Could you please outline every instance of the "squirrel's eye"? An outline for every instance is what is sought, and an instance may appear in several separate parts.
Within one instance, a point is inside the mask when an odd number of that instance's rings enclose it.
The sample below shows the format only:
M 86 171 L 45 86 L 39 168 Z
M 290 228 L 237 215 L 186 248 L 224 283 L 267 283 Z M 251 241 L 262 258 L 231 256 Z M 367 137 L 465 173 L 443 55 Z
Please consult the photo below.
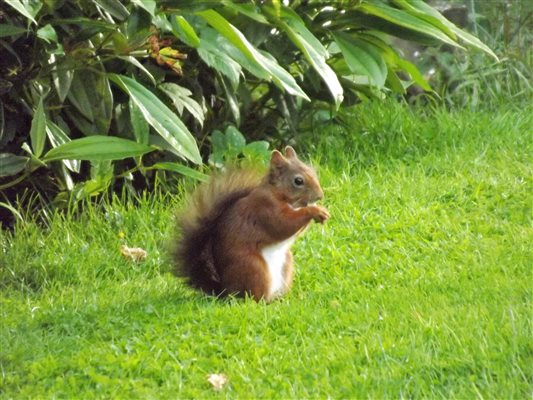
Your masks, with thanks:
M 304 179 L 300 176 L 298 176 L 294 178 L 294 182 L 295 186 L 299 186 L 297 187 L 303 186 L 304 182 Z

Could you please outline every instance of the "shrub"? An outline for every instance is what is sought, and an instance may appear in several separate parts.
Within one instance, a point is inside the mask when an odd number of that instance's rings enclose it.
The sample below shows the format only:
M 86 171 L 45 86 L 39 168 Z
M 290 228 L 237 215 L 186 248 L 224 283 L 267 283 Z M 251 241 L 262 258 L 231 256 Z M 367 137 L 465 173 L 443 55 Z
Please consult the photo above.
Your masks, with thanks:
M 359 0 L 335 2 L 295 1 L 287 6 L 278 1 L 196 1 L 190 0 L 132 1 L 104 0 L 62 1 L 6 0 L 1 7 L 0 33 L 2 52 L 0 59 L 0 147 L 0 186 L 10 200 L 24 188 L 32 188 L 57 204 L 105 192 L 111 186 L 122 186 L 133 190 L 153 184 L 155 175 L 177 172 L 202 179 L 203 174 L 185 164 L 201 165 L 209 134 L 233 125 L 251 140 L 289 140 L 298 127 L 300 117 L 321 109 L 335 112 L 341 104 L 351 104 L 362 98 L 381 97 L 391 92 L 404 93 L 407 86 L 415 84 L 426 90 L 431 89 L 417 68 L 402 57 L 388 42 L 391 35 L 428 44 L 444 43 L 457 47 L 465 44 L 493 55 L 489 48 L 474 37 L 458 28 L 421 0 Z M 252 148 L 264 151 L 264 141 Z

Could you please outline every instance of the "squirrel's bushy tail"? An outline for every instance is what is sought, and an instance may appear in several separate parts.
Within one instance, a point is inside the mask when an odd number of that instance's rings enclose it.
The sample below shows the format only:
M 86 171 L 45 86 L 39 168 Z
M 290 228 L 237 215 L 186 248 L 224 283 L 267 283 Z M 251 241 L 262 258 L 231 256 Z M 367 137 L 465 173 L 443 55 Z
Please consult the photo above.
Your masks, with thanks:
M 241 198 L 245 196 L 255 187 L 259 184 L 261 177 L 256 171 L 231 170 L 223 174 L 214 176 L 206 183 L 201 185 L 194 191 L 177 219 L 179 237 L 174 247 L 173 255 L 176 276 L 184 277 L 189 285 L 210 294 L 219 295 L 222 291 L 215 258 L 213 254 L 213 244 L 217 234 L 220 216 Z

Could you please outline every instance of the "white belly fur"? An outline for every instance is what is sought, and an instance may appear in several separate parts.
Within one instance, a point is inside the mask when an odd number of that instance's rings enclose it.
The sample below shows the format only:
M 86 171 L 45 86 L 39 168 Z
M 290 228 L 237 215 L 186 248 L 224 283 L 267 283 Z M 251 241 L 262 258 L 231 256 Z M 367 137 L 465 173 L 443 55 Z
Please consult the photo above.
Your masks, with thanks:
M 271 297 L 284 290 L 286 285 L 283 275 L 283 269 L 286 259 L 286 253 L 294 241 L 297 236 L 293 236 L 286 240 L 269 246 L 262 249 L 261 253 L 264 260 L 268 267 L 271 279 L 271 284 L 269 292 L 269 296 Z

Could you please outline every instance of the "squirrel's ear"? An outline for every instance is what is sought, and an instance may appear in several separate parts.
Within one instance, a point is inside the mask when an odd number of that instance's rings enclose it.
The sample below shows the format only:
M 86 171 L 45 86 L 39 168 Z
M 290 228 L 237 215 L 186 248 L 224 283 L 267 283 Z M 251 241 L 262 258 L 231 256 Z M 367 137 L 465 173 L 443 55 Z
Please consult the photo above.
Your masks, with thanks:
M 271 166 L 281 166 L 285 164 L 287 162 L 286 161 L 283 155 L 277 150 L 273 150 L 271 157 L 271 161 L 270 162 Z
M 298 159 L 298 158 L 295 151 L 291 146 L 287 146 L 285 149 L 285 157 L 292 159 Z

